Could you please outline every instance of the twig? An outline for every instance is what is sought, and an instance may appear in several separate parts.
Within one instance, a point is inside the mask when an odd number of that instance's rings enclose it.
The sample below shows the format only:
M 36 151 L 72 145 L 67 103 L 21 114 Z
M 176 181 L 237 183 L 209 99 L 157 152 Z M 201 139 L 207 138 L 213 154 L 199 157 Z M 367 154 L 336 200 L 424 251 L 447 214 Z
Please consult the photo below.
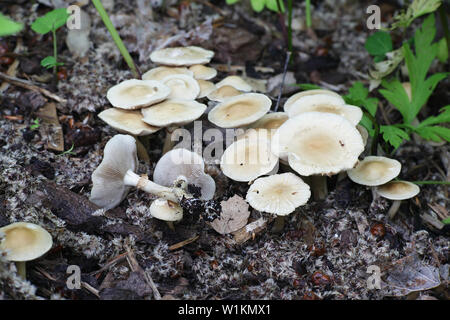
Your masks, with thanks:
M 176 250 L 182 247 L 195 241 L 199 238 L 199 235 L 197 235 L 193 237 L 182 241 L 172 245 L 169 248 L 170 251 Z
M 66 104 L 67 100 L 62 98 L 51 92 L 43 88 L 37 86 L 26 80 L 10 76 L 2 72 L 0 72 L 0 79 L 1 79 L 10 83 L 16 86 L 17 86 L 30 90 L 41 93 L 45 96 L 54 100 L 60 103 Z
M 126 252 L 117 256 L 105 264 L 103 267 L 98 270 L 91 273 L 91 275 L 94 275 L 102 272 L 106 270 L 110 267 L 122 260 L 125 259 L 128 253 Z
M 96 289 L 86 282 L 82 281 L 81 284 L 82 288 L 83 287 L 90 292 L 99 298 L 100 298 L 99 292 L 100 291 Z
M 274 111 L 277 112 L 280 102 L 284 87 L 285 79 L 286 78 L 287 68 L 290 60 L 291 54 L 291 53 L 289 50 L 286 55 L 286 58 L 283 73 L 282 81 L 280 85 L 280 88 L 278 97 L 276 105 Z
M 262 217 L 248 224 L 242 228 L 232 233 L 233 235 L 234 244 L 241 244 L 249 240 L 250 239 L 254 239 L 256 235 L 266 228 L 269 223 L 274 220 L 273 216 L 267 219 Z

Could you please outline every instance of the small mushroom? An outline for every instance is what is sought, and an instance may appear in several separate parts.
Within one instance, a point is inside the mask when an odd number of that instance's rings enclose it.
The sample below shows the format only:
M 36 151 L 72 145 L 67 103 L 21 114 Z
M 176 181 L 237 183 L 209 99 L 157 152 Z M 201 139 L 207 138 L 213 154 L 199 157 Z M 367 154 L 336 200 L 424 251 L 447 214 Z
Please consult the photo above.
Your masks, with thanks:
M 162 66 L 151 69 L 142 75 L 142 79 L 145 80 L 155 80 L 160 81 L 166 77 L 168 76 L 181 74 L 193 77 L 194 73 L 187 68 L 185 67 L 169 67 Z
M 213 82 L 205 80 L 197 80 L 198 83 L 200 88 L 200 92 L 197 98 L 202 98 L 206 97 L 212 92 L 216 90 L 215 84 Z
M 220 88 L 226 85 L 231 86 L 240 91 L 245 92 L 249 92 L 253 90 L 252 86 L 245 81 L 245 80 L 238 76 L 233 75 L 225 78 L 216 84 L 216 88 Z
M 164 65 L 175 66 L 188 66 L 200 64 L 206 64 L 210 62 L 214 55 L 214 51 L 207 50 L 200 47 L 192 46 L 186 47 L 180 47 L 166 48 L 158 50 L 151 53 L 150 58 L 153 62 Z
M 347 171 L 348 177 L 354 182 L 362 185 L 369 186 L 378 186 L 386 183 L 397 177 L 400 173 L 401 169 L 401 163 L 397 160 L 379 156 L 368 156 L 358 163 L 355 168 Z
M 255 129 L 259 128 L 271 130 L 275 130 L 277 129 L 285 122 L 289 119 L 289 117 L 286 113 L 282 112 L 273 112 L 265 115 L 257 121 L 253 123 L 248 127 L 252 128 L 256 128 Z
M 205 166 L 203 158 L 196 153 L 179 147 L 168 152 L 160 159 L 156 165 L 153 178 L 156 183 L 165 186 L 172 186 L 176 180 L 183 179 L 188 186 L 193 186 L 200 189 L 200 194 L 199 199 L 205 200 L 209 200 L 214 197 L 216 185 L 214 179 L 209 175 L 205 173 Z
M 308 96 L 320 94 L 327 94 L 331 96 L 333 96 L 337 98 L 340 98 L 342 104 L 345 104 L 345 100 L 338 94 L 332 91 L 323 89 L 315 89 L 313 90 L 309 90 L 303 91 L 293 95 L 288 99 L 286 101 L 283 108 L 284 108 L 285 113 L 286 111 L 287 113 L 291 106 L 295 103 L 301 98 Z
M 24 279 L 26 279 L 26 262 L 36 259 L 40 257 L 50 250 L 53 244 L 52 237 L 45 229 L 38 225 L 32 223 L 20 222 L 16 222 L 0 228 L 0 232 L 5 235 L 3 239 L 0 243 L 0 249 L 6 252 L 6 259 L 16 263 L 18 274 Z
M 194 65 L 188 68 L 193 73 L 193 77 L 197 80 L 209 80 L 214 78 L 217 74 L 217 70 L 213 68 L 202 65 Z
M 263 94 L 255 93 L 247 93 L 227 99 L 213 108 L 208 114 L 208 120 L 219 127 L 226 128 L 236 128 L 250 124 L 262 118 L 270 109 L 272 103 L 270 99 Z
M 134 136 L 143 136 L 152 134 L 156 132 L 161 129 L 160 127 L 152 126 L 142 121 L 143 116 L 140 110 L 126 110 L 115 108 L 110 108 L 105 110 L 98 114 L 98 117 L 108 124 L 108 125 L 122 133 L 126 133 L 130 134 Z
M 165 199 L 158 198 L 151 203 L 150 209 L 150 213 L 153 217 L 157 219 L 166 221 L 170 229 L 174 230 L 173 222 L 176 221 L 182 220 L 183 216 L 183 210 L 179 204 Z
M 222 102 L 229 98 L 243 94 L 242 93 L 242 92 L 235 88 L 229 85 L 225 85 L 219 88 L 218 89 L 215 85 L 215 90 L 211 91 L 207 96 L 208 100 Z
M 107 99 L 114 107 L 133 110 L 142 108 L 162 101 L 168 97 L 170 93 L 170 88 L 159 81 L 149 80 L 141 80 L 133 79 L 131 80 L 126 80 L 110 88 L 107 93 Z
M 159 185 L 149 180 L 144 176 L 140 176 L 135 173 L 137 166 L 136 141 L 132 136 L 119 134 L 110 139 L 105 146 L 103 159 L 99 166 L 95 169 L 92 175 L 92 180 L 93 186 L 91 192 L 90 201 L 94 203 L 100 207 L 108 210 L 115 207 L 125 198 L 129 191 L 130 187 L 136 187 L 144 191 L 172 201 L 177 203 L 178 199 L 174 193 L 173 189 Z
M 311 195 L 310 187 L 299 177 L 292 173 L 285 173 L 281 174 L 277 174 L 266 177 L 256 179 L 247 192 L 246 199 L 249 204 L 255 209 L 262 212 L 266 212 L 276 214 L 277 218 L 275 224 L 274 232 L 281 231 L 284 225 L 284 216 L 285 216 L 291 213 L 298 207 L 305 204 L 309 199 Z
M 401 201 L 415 197 L 420 191 L 420 189 L 417 185 L 407 181 L 395 180 L 397 181 L 391 181 L 376 188 L 376 192 L 383 197 L 394 201 L 391 207 L 388 212 L 389 219 L 390 217 L 392 220 L 400 207 Z
M 196 99 L 200 92 L 200 88 L 198 83 L 193 77 L 185 75 L 177 74 L 168 76 L 161 80 L 162 83 L 170 88 L 171 92 L 167 99 L 177 99 L 192 100 Z

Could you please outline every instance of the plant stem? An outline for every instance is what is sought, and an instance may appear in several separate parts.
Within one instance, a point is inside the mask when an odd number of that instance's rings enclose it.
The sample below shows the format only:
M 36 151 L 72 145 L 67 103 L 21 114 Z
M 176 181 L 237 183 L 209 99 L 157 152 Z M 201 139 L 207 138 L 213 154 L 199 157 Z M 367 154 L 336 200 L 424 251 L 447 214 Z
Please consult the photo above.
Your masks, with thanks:
M 119 50 L 122 55 L 128 66 L 131 70 L 135 78 L 141 79 L 141 76 L 131 56 L 125 46 L 117 31 L 111 21 L 100 0 L 91 0 L 97 10 L 114 41 Z
M 53 53 L 55 60 L 55 64 L 53 68 L 53 72 L 55 80 L 56 82 L 57 80 L 57 45 L 56 32 L 55 28 L 52 29 L 53 39 Z
M 450 185 L 450 181 L 435 181 L 429 180 L 427 181 L 412 181 L 412 183 L 420 185 Z
M 364 111 L 364 113 L 371 121 L 374 126 L 375 130 L 371 145 L 371 150 L 370 155 L 377 155 L 378 140 L 379 138 L 380 129 L 379 125 L 376 120 L 374 116 L 373 116 L 368 112 Z
M 271 230 L 274 233 L 279 233 L 284 229 L 285 221 L 285 216 L 276 216 L 274 224 Z
M 312 24 L 311 17 L 311 4 L 310 0 L 306 0 L 306 25 L 308 29 L 311 28 Z
M 293 5 L 293 0 L 288 0 L 288 49 L 291 53 L 293 51 L 292 36 L 292 23 Z
M 288 31 L 286 28 L 285 20 L 283 11 L 282 10 L 281 0 L 277 0 L 278 14 L 279 18 L 279 22 L 282 29 L 282 32 L 285 44 L 286 47 L 289 48 L 289 38 Z
M 318 175 L 315 175 L 311 176 L 311 187 L 313 195 L 314 200 L 318 201 L 320 200 L 324 200 L 326 197 L 328 193 L 327 181 L 327 177 L 325 176 Z
M 287 70 L 288 65 L 291 57 L 291 51 L 288 51 L 286 55 L 286 58 L 283 73 L 282 81 L 280 85 L 279 95 L 278 96 L 276 105 L 274 109 L 274 112 L 277 112 L 281 99 L 282 94 L 283 92 L 285 81 Z

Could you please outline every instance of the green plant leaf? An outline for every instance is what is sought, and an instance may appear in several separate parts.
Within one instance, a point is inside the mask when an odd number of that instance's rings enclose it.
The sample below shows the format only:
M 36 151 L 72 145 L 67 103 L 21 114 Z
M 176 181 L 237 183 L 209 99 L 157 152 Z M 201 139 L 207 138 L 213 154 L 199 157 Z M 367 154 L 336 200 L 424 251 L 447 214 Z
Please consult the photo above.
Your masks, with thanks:
M 43 16 L 38 18 L 32 23 L 31 28 L 36 32 L 41 34 L 45 34 L 53 30 L 56 30 L 65 24 L 69 16 L 67 12 L 66 8 L 58 8 L 60 9 L 55 9 L 49 12 Z
M 386 125 L 382 125 L 381 127 L 380 125 L 380 134 L 381 132 L 383 138 L 386 142 L 390 144 L 396 149 L 400 146 L 403 141 L 404 140 L 408 140 L 410 139 L 408 133 L 401 129 L 397 127 L 391 125 L 387 126 Z
M 440 61 L 442 63 L 446 63 L 448 59 L 449 56 L 447 43 L 446 38 L 442 38 L 438 43 L 437 57 Z
M 304 84 L 294 84 L 294 85 L 299 87 L 303 90 L 308 90 L 323 89 L 319 86 L 314 84 L 302 83 Z
M 384 57 L 386 53 L 393 51 L 393 46 L 391 37 L 389 33 L 384 31 L 378 31 L 373 34 L 367 38 L 365 45 L 366 50 L 373 56 L 380 56 Z
M 355 105 L 360 107 L 364 107 L 372 116 L 375 116 L 377 110 L 378 102 L 377 98 L 368 98 L 369 90 L 360 82 L 355 82 L 351 88 L 349 88 L 349 93 L 343 97 L 348 104 Z
M 441 221 L 443 224 L 450 224 L 450 217 L 447 218 Z
M 48 69 L 56 66 L 60 66 L 65 65 L 61 62 L 57 62 L 55 58 L 52 56 L 48 56 L 41 60 L 41 66 L 42 66 Z
M 266 7 L 270 10 L 277 12 L 277 13 L 280 12 L 280 9 L 279 11 L 277 0 L 266 0 Z M 281 12 L 285 12 L 284 1 L 280 1 Z
M 404 123 L 410 123 L 413 119 L 411 111 L 411 106 L 410 108 L 411 103 L 407 94 L 404 88 L 401 83 L 398 79 L 393 79 L 392 81 L 382 80 L 382 86 L 386 89 L 380 89 L 379 91 L 387 101 L 388 100 L 402 115 Z
M 447 105 L 441 109 L 442 112 L 437 116 L 433 116 L 429 117 L 421 122 L 418 126 L 418 128 L 443 123 L 450 123 L 450 105 Z
M 264 8 L 265 4 L 265 0 L 251 0 L 251 4 L 252 8 L 255 12 L 261 12 Z
M 229 5 L 231 5 L 236 3 L 240 0 L 226 0 L 226 3 Z
M 19 32 L 23 29 L 23 24 L 14 21 L 5 16 L 0 13 L 0 37 L 2 36 L 6 36 L 15 34 Z
M 390 29 L 393 30 L 399 27 L 407 28 L 415 19 L 423 15 L 434 12 L 441 4 L 441 0 L 414 0 L 407 9 L 394 16 L 395 21 L 392 25 Z
M 443 139 L 450 143 L 450 128 L 448 128 L 440 126 L 426 126 L 424 127 L 416 128 L 415 132 L 421 136 L 423 138 L 427 140 L 431 140 L 437 142 L 441 142 Z

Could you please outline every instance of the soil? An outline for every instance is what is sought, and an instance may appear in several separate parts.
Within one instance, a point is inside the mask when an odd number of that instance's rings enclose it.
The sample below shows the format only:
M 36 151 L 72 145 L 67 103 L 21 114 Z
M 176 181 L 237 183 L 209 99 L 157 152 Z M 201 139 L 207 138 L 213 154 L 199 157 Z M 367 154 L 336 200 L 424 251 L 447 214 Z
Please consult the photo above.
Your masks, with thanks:
M 328 177 L 329 195 L 324 201 L 311 200 L 286 218 L 284 229 L 277 233 L 271 231 L 272 223 L 242 243 L 237 243 L 231 234 L 220 235 L 208 223 L 209 218 L 201 214 L 184 219 L 171 230 L 167 224 L 151 217 L 149 207 L 155 197 L 133 189 L 117 208 L 105 212 L 89 201 L 92 173 L 101 161 L 105 144 L 117 132 L 99 119 L 96 114 L 110 106 L 105 94 L 110 87 L 132 76 L 93 6 L 89 4 L 82 7 L 91 17 L 90 48 L 85 58 L 73 57 L 64 41 L 67 31 L 65 27 L 57 32 L 59 56 L 64 63 L 56 86 L 50 72 L 40 66 L 40 60 L 51 53 L 51 36 L 38 36 L 28 27 L 17 36 L 0 38 L 0 53 L 9 58 L 1 60 L 0 71 L 6 73 L 15 60 L 18 64 L 14 77 L 28 80 L 67 101 L 61 103 L 41 93 L 3 82 L 0 90 L 0 227 L 19 220 L 39 224 L 51 233 L 55 245 L 45 256 L 27 263 L 27 282 L 17 276 L 15 266 L 0 253 L 0 299 L 206 299 L 420 299 L 424 297 L 448 299 L 449 225 L 439 229 L 423 219 L 425 214 L 436 219 L 439 209 L 448 214 L 448 185 L 422 185 L 420 194 L 410 201 L 404 201 L 393 221 L 386 216 L 391 201 L 373 195 L 371 189 L 352 183 L 345 175 Z M 225 1 L 152 1 L 153 8 L 142 1 L 116 1 L 109 15 L 142 73 L 154 66 L 148 57 L 153 50 L 166 46 L 197 45 L 216 51 L 212 64 L 221 68 L 215 82 L 231 74 L 245 75 L 255 79 L 268 80 L 268 94 L 275 106 L 285 59 L 285 46 L 278 16 L 269 10 L 256 15 L 245 2 L 232 6 L 225 5 Z M 288 67 L 292 80 L 286 83 L 280 106 L 297 88 L 288 84 L 311 83 L 345 94 L 355 80 L 368 84 L 368 73 L 372 60 L 364 48 L 365 39 L 372 32 L 365 27 L 367 1 L 324 1 L 313 3 L 313 35 L 304 26 L 304 2 L 294 1 L 293 61 Z M 436 146 L 419 139 L 410 139 L 390 155 L 402 163 L 401 178 L 407 180 L 449 180 L 449 144 Z M 51 9 L 49 1 L 26 2 L 2 4 L 1 12 L 27 25 Z M 51 102 L 55 104 L 64 142 L 64 151 L 51 149 L 49 141 L 51 126 L 33 127 L 39 109 Z M 227 179 L 215 165 L 209 165 L 207 170 L 217 182 L 217 203 L 237 195 L 244 198 L 249 185 Z M 150 135 L 148 143 L 149 163 L 140 160 L 138 172 L 151 176 L 156 163 L 161 156 L 165 130 Z M 447 78 L 439 84 L 422 116 L 434 115 L 450 101 L 449 82 Z M 67 268 L 76 264 L 81 270 L 82 289 L 72 290 L 66 286 Z M 401 7 L 394 1 L 379 1 L 384 22 L 392 20 L 392 14 Z M 381 269 L 381 289 L 370 289 L 368 267 L 375 265 Z M 385 114 L 393 122 L 399 119 L 398 112 L 385 104 Z M 272 221 L 271 215 L 251 210 L 250 222 L 262 217 Z M 448 70 L 448 65 L 435 64 L 432 72 Z M 188 239 L 188 243 L 175 248 L 171 246 Z M 203 127 L 212 126 L 203 116 Z M 281 166 L 279 172 L 288 172 L 288 168 Z M 425 272 L 432 274 L 423 281 Z

